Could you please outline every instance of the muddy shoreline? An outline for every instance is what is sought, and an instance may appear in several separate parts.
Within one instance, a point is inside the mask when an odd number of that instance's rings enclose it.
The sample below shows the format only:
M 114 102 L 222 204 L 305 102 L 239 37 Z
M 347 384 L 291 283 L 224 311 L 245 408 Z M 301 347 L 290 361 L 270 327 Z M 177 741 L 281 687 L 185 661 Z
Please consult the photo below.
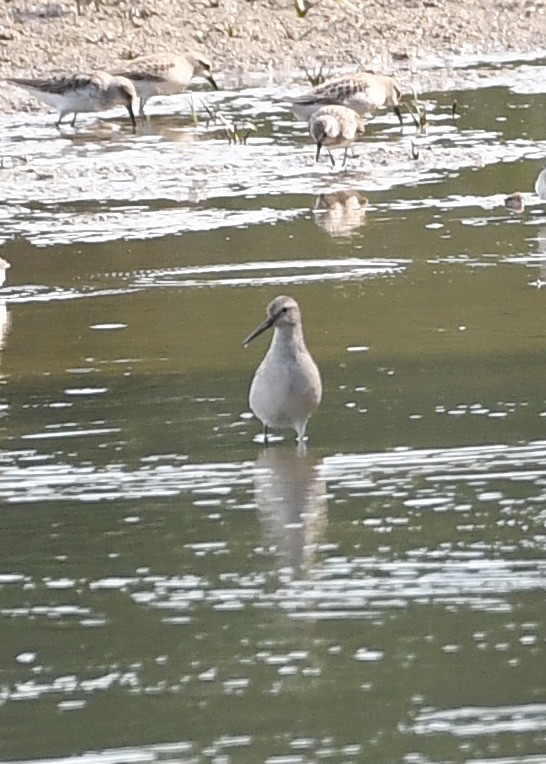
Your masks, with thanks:
M 305 82 L 304 69 L 323 63 L 328 70 L 367 68 L 413 78 L 432 56 L 445 61 L 447 68 L 453 56 L 496 53 L 546 55 L 546 0 L 480 0 L 365 0 L 315 0 L 303 18 L 297 15 L 293 0 L 154 0 L 131 2 L 124 0 L 99 0 L 99 5 L 81 0 L 81 16 L 75 0 L 30 3 L 25 0 L 9 0 L 0 11 L 0 76 L 35 76 L 113 68 L 118 62 L 143 54 L 165 51 L 182 52 L 193 48 L 208 54 L 221 87 L 232 89 L 250 84 L 281 83 L 300 78 L 302 86 Z M 5 112 L 45 109 L 26 94 L 6 83 L 0 84 L 0 109 Z

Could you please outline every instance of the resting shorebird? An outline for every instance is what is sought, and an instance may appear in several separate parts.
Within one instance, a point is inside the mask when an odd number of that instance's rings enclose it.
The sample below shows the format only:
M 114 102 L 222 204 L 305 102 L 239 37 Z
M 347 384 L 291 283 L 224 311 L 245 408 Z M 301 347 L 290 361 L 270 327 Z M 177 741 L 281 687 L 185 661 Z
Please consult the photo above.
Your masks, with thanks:
M 211 84 L 214 89 L 219 89 L 211 73 L 211 63 L 203 56 L 191 53 L 184 55 L 161 53 L 159 54 L 140 57 L 129 62 L 126 67 L 115 72 L 129 79 L 133 82 L 140 100 L 139 114 L 143 116 L 145 104 L 149 98 L 158 95 L 172 95 L 184 92 L 194 76 L 202 76 Z
M 91 74 L 80 74 L 42 79 L 9 78 L 9 81 L 29 91 L 34 97 L 59 111 L 59 118 L 55 126 L 60 127 L 63 118 L 69 113 L 74 115 L 70 124 L 74 126 L 78 112 L 94 112 L 108 110 L 118 105 L 123 105 L 127 108 L 133 127 L 136 127 L 133 105 L 136 101 L 136 91 L 131 81 L 123 77 L 111 75 L 103 71 L 98 71 Z
M 321 107 L 311 114 L 309 121 L 309 132 L 317 146 L 316 159 L 318 163 L 322 146 L 327 147 L 332 166 L 335 166 L 335 161 L 329 148 L 345 148 L 342 166 L 346 163 L 348 149 L 356 139 L 357 132 L 363 133 L 365 129 L 364 119 L 351 109 L 341 105 L 330 105 Z
M 268 351 L 254 375 L 249 392 L 249 405 L 256 417 L 262 421 L 264 428 L 264 439 L 267 443 L 268 428 L 292 428 L 296 431 L 298 442 L 304 439 L 308 420 L 319 404 L 322 396 L 322 387 L 320 373 L 304 342 L 300 310 L 298 304 L 293 298 L 282 295 L 275 298 L 268 306 L 266 320 L 261 324 L 245 339 L 243 346 L 247 347 L 250 342 L 269 328 L 274 327 L 274 335 Z
M 359 73 L 337 77 L 326 81 L 305 94 L 287 99 L 290 109 L 299 120 L 307 121 L 314 112 L 322 106 L 335 104 L 344 106 L 352 109 L 361 115 L 371 115 L 376 109 L 384 107 L 391 108 L 397 116 L 402 126 L 402 115 L 399 107 L 401 92 L 393 78 L 388 76 L 364 71 Z

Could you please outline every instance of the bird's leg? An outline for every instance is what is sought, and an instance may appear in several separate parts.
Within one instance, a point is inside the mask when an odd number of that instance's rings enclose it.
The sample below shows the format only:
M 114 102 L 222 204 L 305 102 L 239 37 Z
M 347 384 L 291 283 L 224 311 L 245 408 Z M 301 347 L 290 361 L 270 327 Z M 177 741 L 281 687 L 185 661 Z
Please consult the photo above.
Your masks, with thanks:
M 144 106 L 146 102 L 146 100 L 145 98 L 141 96 L 140 98 L 139 109 L 139 115 L 140 117 L 144 117 Z
M 328 149 L 328 153 L 333 169 L 335 166 L 335 161 L 333 156 L 331 152 Z
M 77 112 L 74 112 L 74 115 L 72 120 L 70 124 L 72 126 L 70 127 L 75 127 L 75 124 L 77 116 Z
M 345 167 L 346 162 L 348 153 L 348 147 L 345 147 L 344 154 L 343 158 L 342 167 Z
M 264 445 L 268 446 L 268 427 L 264 422 L 263 429 L 263 433 Z
M 296 452 L 297 456 L 301 458 L 305 456 L 307 452 L 307 445 L 305 440 L 297 440 L 297 445 Z
M 62 121 L 65 116 L 71 112 L 65 110 L 60 112 L 59 118 L 55 125 L 58 128 L 60 128 Z
M 307 420 L 302 423 L 301 422 L 297 423 L 295 427 L 297 435 L 296 439 L 298 444 L 303 444 L 306 440 L 306 432 Z

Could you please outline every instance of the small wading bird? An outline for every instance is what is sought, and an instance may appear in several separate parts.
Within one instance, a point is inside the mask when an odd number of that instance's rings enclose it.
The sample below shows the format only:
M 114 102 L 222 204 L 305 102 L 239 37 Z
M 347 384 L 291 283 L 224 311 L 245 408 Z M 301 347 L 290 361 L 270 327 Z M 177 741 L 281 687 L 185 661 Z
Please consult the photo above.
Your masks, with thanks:
M 518 192 L 510 195 L 505 198 L 504 203 L 505 207 L 510 211 L 519 214 L 523 213 L 525 209 L 525 203 L 524 198 L 522 194 Z
M 403 122 L 400 107 L 401 92 L 393 78 L 385 75 L 365 71 L 359 73 L 332 78 L 317 86 L 307 93 L 288 99 L 290 109 L 299 120 L 307 121 L 314 112 L 322 106 L 335 104 L 344 106 L 352 109 L 361 115 L 371 115 L 378 109 L 383 107 L 392 108 L 402 126 Z
M 249 405 L 255 416 L 263 422 L 264 442 L 268 443 L 268 428 L 292 428 L 296 431 L 298 442 L 304 440 L 308 420 L 319 404 L 322 396 L 322 385 L 319 371 L 304 342 L 300 310 L 298 304 L 293 298 L 282 295 L 276 297 L 268 306 L 266 320 L 255 329 L 243 342 L 243 347 L 247 347 L 250 342 L 272 326 L 274 333 L 269 349 L 254 375 L 249 391 Z
M 326 146 L 333 168 L 335 165 L 335 161 L 330 151 L 331 148 L 345 148 L 342 166 L 346 163 L 348 149 L 355 141 L 357 132 L 364 133 L 365 129 L 365 122 L 355 111 L 344 106 L 331 105 L 321 107 L 310 116 L 309 123 L 309 133 L 317 145 L 316 159 L 318 163 L 322 147 Z
M 164 53 L 136 58 L 128 63 L 123 69 L 119 69 L 115 73 L 131 80 L 135 87 L 140 100 L 139 115 L 143 116 L 145 103 L 153 96 L 162 95 L 174 95 L 185 91 L 193 78 L 199 76 L 205 78 L 217 91 L 218 87 L 211 73 L 211 64 L 205 57 L 191 53 L 180 55 Z
M 74 126 L 78 112 L 98 112 L 108 110 L 118 105 L 122 105 L 127 108 L 133 127 L 137 128 L 133 108 L 136 103 L 136 91 L 131 81 L 123 77 L 111 75 L 103 71 L 98 71 L 91 74 L 80 74 L 41 79 L 9 78 L 10 82 L 29 91 L 37 99 L 54 108 L 59 112 L 59 118 L 56 124 L 56 128 L 60 126 L 64 117 L 69 114 L 73 114 L 73 118 L 70 124 Z

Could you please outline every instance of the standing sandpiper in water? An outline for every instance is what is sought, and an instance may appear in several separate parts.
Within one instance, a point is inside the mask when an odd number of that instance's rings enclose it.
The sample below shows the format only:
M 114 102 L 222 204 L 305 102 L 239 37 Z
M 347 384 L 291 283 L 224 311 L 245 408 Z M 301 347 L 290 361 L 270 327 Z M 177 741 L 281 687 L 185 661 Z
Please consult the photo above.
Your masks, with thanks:
M 127 63 L 124 68 L 115 73 L 131 80 L 135 87 L 140 100 L 139 114 L 143 116 L 145 104 L 149 98 L 158 95 L 172 95 L 180 93 L 186 90 L 193 77 L 202 75 L 217 91 L 218 87 L 211 73 L 211 63 L 203 56 L 192 53 L 181 55 L 162 53 L 137 58 Z
M 335 104 L 344 106 L 352 109 L 361 115 L 371 115 L 376 109 L 384 107 L 391 108 L 398 118 L 401 125 L 403 124 L 401 112 L 399 107 L 401 96 L 401 92 L 393 78 L 385 75 L 365 71 L 355 74 L 342 76 L 330 79 L 305 94 L 288 99 L 290 109 L 298 119 L 307 121 L 314 112 L 322 106 Z
M 276 297 L 268 306 L 266 320 L 261 324 L 245 339 L 243 345 L 245 349 L 251 341 L 269 328 L 274 327 L 274 335 L 268 351 L 254 375 L 249 392 L 249 405 L 256 417 L 262 421 L 264 428 L 264 441 L 267 442 L 269 428 L 293 428 L 296 432 L 298 441 L 304 440 L 308 420 L 319 404 L 322 396 L 322 385 L 319 371 L 304 342 L 300 310 L 298 304 L 293 298 L 282 295 Z
M 60 126 L 63 118 L 68 114 L 73 114 L 71 126 L 75 125 L 77 114 L 81 112 L 95 112 L 108 110 L 118 105 L 123 105 L 127 108 L 133 127 L 136 127 L 133 107 L 136 103 L 136 91 L 131 81 L 123 77 L 111 75 L 103 71 L 98 71 L 91 74 L 80 74 L 42 79 L 11 78 L 7 80 L 27 90 L 37 99 L 58 110 L 59 116 L 56 127 Z
M 318 163 L 322 146 L 327 147 L 329 157 L 334 168 L 335 162 L 329 148 L 345 148 L 342 166 L 345 166 L 348 149 L 356 139 L 357 132 L 363 133 L 365 129 L 364 119 L 351 109 L 341 105 L 330 105 L 321 107 L 310 116 L 309 123 L 309 131 L 317 146 L 316 159 Z

